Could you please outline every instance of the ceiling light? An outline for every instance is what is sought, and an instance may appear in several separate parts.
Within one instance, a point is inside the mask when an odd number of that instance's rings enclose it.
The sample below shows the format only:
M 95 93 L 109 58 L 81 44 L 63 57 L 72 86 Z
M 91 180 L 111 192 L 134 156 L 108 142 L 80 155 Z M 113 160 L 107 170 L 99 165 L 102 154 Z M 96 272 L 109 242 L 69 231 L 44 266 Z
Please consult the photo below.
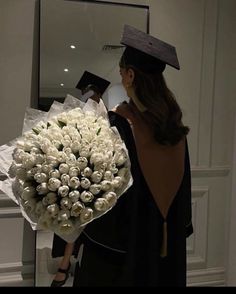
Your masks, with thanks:
M 62 87 L 65 85 L 62 83 L 59 85 Z
M 71 50 L 72 49 L 73 49 L 77 48 L 73 45 L 70 45 Z
M 63 70 L 66 72 L 70 71 L 66 68 Z

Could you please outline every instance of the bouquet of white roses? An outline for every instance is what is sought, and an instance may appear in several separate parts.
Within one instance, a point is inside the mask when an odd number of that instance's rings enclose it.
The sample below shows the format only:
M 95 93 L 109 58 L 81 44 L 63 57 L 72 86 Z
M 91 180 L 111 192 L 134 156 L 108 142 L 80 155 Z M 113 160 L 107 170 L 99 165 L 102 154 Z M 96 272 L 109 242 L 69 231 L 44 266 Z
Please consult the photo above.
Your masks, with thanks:
M 30 222 L 33 229 L 48 229 L 55 232 L 67 241 L 74 241 L 82 230 L 84 226 L 96 218 L 101 216 L 112 208 L 116 203 L 118 199 L 132 184 L 132 177 L 130 171 L 130 163 L 127 150 L 116 128 L 110 126 L 105 107 L 102 102 L 98 104 L 90 100 L 85 104 L 72 96 L 68 96 L 64 104 L 54 103 L 48 113 L 31 109 L 26 114 L 24 131 L 22 136 L 9 144 L 0 147 L 0 169 L 8 178 L 0 184 L 0 189 L 20 205 L 24 217 Z

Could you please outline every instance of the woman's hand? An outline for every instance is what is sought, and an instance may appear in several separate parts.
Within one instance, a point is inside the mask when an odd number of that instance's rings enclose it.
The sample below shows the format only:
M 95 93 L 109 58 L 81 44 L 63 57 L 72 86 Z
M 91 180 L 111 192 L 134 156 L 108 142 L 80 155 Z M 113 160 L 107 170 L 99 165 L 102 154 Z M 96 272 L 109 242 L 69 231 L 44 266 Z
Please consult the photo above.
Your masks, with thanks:
M 136 115 L 134 107 L 125 101 L 120 104 L 119 104 L 112 109 L 112 111 L 113 111 L 127 119 L 131 124 L 137 119 L 137 113 Z

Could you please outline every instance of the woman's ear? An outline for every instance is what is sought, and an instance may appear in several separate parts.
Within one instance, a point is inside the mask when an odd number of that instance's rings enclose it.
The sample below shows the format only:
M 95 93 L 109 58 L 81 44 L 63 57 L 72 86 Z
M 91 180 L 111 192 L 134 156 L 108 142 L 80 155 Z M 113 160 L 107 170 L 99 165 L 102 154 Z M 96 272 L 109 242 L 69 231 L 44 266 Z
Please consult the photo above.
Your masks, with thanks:
M 129 68 L 127 72 L 127 75 L 128 81 L 130 85 L 131 87 L 132 85 L 134 80 L 135 74 L 133 69 Z

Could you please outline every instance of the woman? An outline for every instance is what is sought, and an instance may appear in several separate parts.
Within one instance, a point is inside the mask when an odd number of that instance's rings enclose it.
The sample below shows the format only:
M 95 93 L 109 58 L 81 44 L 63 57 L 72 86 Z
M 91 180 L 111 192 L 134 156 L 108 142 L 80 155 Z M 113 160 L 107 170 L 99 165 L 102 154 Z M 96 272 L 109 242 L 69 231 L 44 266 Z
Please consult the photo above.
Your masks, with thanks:
M 191 181 L 189 160 L 186 136 L 189 130 L 182 122 L 182 114 L 180 108 L 166 84 L 162 73 L 167 64 L 179 69 L 177 56 L 173 47 L 129 26 L 125 26 L 122 42 L 126 47 L 120 62 L 120 72 L 123 84 L 130 99 L 129 103 L 123 103 L 109 114 L 111 124 L 117 127 L 129 151 L 134 182 L 132 186 L 119 200 L 116 206 L 104 216 L 87 225 L 80 238 L 84 245 L 81 263 L 77 263 L 75 273 L 74 286 L 186 286 L 186 237 L 192 233 L 191 214 Z

